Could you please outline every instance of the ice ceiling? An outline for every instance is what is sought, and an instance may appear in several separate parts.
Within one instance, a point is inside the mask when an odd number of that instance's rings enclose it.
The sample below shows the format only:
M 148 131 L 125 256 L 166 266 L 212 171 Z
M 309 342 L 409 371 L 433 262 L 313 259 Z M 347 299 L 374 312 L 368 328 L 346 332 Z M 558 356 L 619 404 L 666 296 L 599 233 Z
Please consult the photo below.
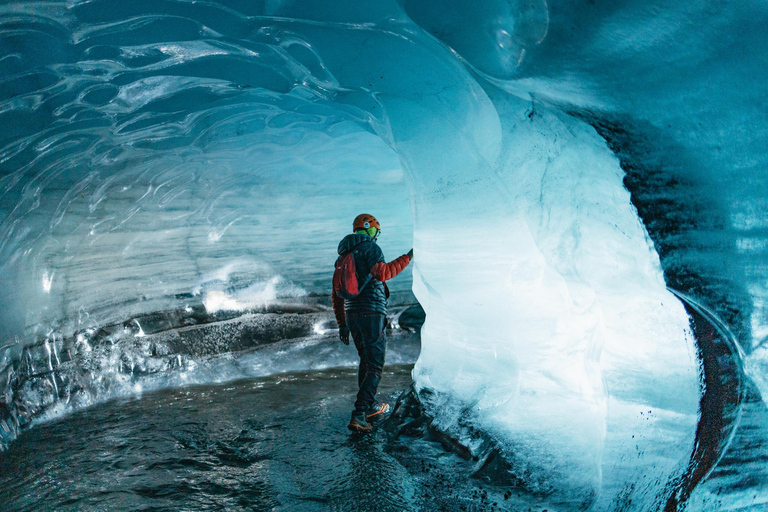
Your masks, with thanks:
M 413 374 L 418 387 L 441 397 L 439 422 L 449 431 L 469 422 L 503 440 L 541 479 L 533 484 L 550 492 L 552 478 L 565 483 L 560 500 L 605 507 L 632 481 L 639 499 L 652 499 L 690 452 L 698 405 L 699 382 L 694 344 L 683 307 L 666 289 L 667 285 L 690 294 L 716 311 L 740 340 L 748 373 L 768 393 L 768 169 L 765 87 L 768 9 L 763 3 L 499 0 L 483 1 L 234 1 L 89 1 L 5 3 L 0 7 L 0 287 L 0 316 L 5 378 L 23 346 L 145 313 L 188 306 L 190 301 L 268 301 L 326 292 L 335 245 L 356 213 L 368 210 L 384 221 L 384 250 L 392 257 L 415 246 L 414 292 L 427 311 L 422 354 Z M 653 453 L 641 466 L 627 459 L 627 434 L 649 428 L 645 410 L 653 411 L 655 435 L 631 441 L 633 451 Z M 220 295 L 240 283 L 240 296 Z

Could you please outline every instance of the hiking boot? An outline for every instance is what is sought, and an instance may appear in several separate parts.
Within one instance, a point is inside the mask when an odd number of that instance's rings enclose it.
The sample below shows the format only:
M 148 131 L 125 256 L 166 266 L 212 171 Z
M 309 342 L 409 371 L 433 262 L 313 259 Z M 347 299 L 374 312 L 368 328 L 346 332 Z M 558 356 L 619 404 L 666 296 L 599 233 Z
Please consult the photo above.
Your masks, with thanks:
M 359 416 L 353 415 L 348 425 L 348 429 L 354 432 L 364 433 L 368 433 L 372 430 L 372 426 L 367 422 L 364 416 Z
M 376 405 L 367 410 L 365 417 L 368 422 L 375 422 L 381 420 L 390 410 L 389 404 L 385 403 L 384 404 Z

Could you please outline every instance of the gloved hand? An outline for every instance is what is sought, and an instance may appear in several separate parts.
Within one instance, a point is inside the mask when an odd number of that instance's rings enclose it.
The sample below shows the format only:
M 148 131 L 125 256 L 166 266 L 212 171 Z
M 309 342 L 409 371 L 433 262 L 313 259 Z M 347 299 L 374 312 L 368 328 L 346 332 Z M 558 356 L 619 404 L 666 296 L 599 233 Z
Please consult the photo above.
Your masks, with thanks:
M 413 261 L 413 249 L 411 249 L 407 254 L 411 262 Z
M 349 329 L 346 327 L 340 327 L 339 330 L 339 335 L 340 339 L 345 345 L 349 345 L 349 341 L 350 333 Z

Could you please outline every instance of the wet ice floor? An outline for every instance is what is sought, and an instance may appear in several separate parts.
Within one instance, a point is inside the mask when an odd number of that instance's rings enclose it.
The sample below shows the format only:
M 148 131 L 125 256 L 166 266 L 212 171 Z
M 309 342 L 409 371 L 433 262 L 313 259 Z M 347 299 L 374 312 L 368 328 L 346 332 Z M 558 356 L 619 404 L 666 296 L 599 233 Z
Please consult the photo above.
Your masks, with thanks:
M 439 443 L 419 438 L 390 439 L 383 430 L 363 437 L 345 429 L 356 390 L 356 355 L 352 347 L 343 347 L 330 332 L 303 339 L 276 343 L 257 350 L 196 360 L 194 367 L 142 380 L 144 394 L 97 404 L 27 430 L 0 457 L 0 510 L 195 510 L 482 511 L 509 510 L 520 511 L 565 510 L 511 489 L 494 487 L 471 476 L 474 465 L 443 449 Z M 730 449 L 713 473 L 695 490 L 686 510 L 767 510 L 768 454 L 768 412 L 758 394 L 750 393 L 742 406 L 740 423 Z M 418 339 L 405 332 L 392 336 L 379 397 L 392 403 L 411 383 L 410 369 L 418 353 Z
M 369 498 L 366 488 L 385 486 L 392 491 L 380 496 L 396 509 L 410 494 L 397 470 L 397 464 L 382 454 L 375 437 L 360 441 L 351 438 L 345 424 L 353 398 L 354 376 L 352 371 L 331 371 L 323 373 L 283 375 L 216 386 L 200 386 L 159 392 L 136 400 L 118 400 L 73 415 L 62 421 L 41 426 L 25 434 L 2 460 L 3 482 L 9 508 L 30 510 L 91 507 L 122 509 L 248 509 L 267 510 L 282 505 L 290 508 L 302 502 L 336 504 L 343 510 L 352 499 Z M 407 367 L 388 374 L 381 392 L 388 394 L 410 384 Z M 10 475 L 24 476 L 17 480 Z
M 4 510 L 342 510 L 499 510 L 476 482 L 460 477 L 461 485 L 453 487 L 434 464 L 462 466 L 459 458 L 446 452 L 428 455 L 435 463 L 408 469 L 388 449 L 387 436 L 382 430 L 366 436 L 350 433 L 346 428 L 356 387 L 356 371 L 348 369 L 315 372 L 286 374 L 227 383 L 158 391 L 133 399 L 118 399 L 39 426 L 24 433 L 8 452 L 0 454 L 0 486 Z M 411 383 L 410 364 L 386 368 L 380 390 L 381 398 L 393 401 Z

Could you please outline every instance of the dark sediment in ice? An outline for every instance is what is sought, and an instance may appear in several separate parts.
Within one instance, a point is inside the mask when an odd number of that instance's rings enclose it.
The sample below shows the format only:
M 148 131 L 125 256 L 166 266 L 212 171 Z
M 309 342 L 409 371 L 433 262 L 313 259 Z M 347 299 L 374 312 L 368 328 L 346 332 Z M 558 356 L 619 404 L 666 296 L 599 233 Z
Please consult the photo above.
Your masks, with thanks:
M 750 379 L 745 379 L 743 386 L 743 395 L 737 422 L 727 449 L 709 474 L 693 491 L 687 502 L 687 510 L 765 510 L 768 506 L 768 496 L 766 492 L 768 488 L 768 425 L 765 420 L 768 415 L 768 411 L 759 391 Z
M 121 323 L 77 333 L 73 336 L 47 338 L 25 347 L 18 359 L 6 361 L 1 373 L 4 395 L 0 400 L 0 448 L 12 440 L 18 431 L 47 410 L 61 403 L 76 406 L 85 405 L 114 386 L 137 377 L 171 371 L 198 357 L 244 350 L 285 340 L 299 338 L 312 333 L 315 326 L 332 322 L 332 316 L 326 309 L 313 305 L 285 304 L 266 307 L 260 312 L 217 312 L 210 315 L 198 309 L 158 312 L 127 320 Z
M 665 511 L 672 512 L 682 508 L 696 487 L 715 467 L 728 449 L 734 432 L 738 428 L 744 392 L 744 381 L 748 379 L 744 374 L 737 343 L 728 329 L 717 317 L 690 298 L 678 294 L 690 316 L 692 329 L 695 335 L 698 354 L 701 366 L 702 389 L 699 418 L 694 446 L 687 469 L 681 478 L 671 481 L 669 487 L 672 491 L 665 505 Z
M 687 163 L 684 149 L 675 146 L 671 139 L 647 123 L 575 110 L 572 114 L 589 122 L 606 141 L 619 160 L 626 175 L 624 183 L 659 255 L 667 285 L 709 305 L 727 324 L 748 354 L 752 348 L 751 318 L 754 306 L 747 287 L 748 280 L 744 271 L 744 256 L 740 255 L 736 243 L 738 236 L 730 226 L 731 217 L 716 189 L 702 186 L 686 169 Z
M 426 315 L 424 310 L 420 304 L 417 303 L 410 306 L 398 315 L 397 320 L 400 327 L 413 329 L 416 330 L 421 329 L 425 321 Z
M 737 503 L 747 495 L 755 504 L 766 501 L 763 490 L 768 484 L 768 427 L 763 420 L 766 414 L 765 406 L 758 390 L 744 372 L 737 342 L 724 323 L 717 316 L 690 297 L 675 292 L 685 305 L 696 340 L 702 383 L 699 419 L 694 447 L 686 468 L 680 477 L 671 478 L 665 489 L 666 495 L 658 497 L 657 504 L 668 512 Z M 429 411 L 434 397 L 428 392 L 418 393 L 412 385 L 399 398 L 391 416 L 384 425 L 391 436 L 390 449 L 406 460 L 424 458 L 422 444 L 414 451 L 414 438 L 455 454 L 464 460 L 466 474 L 479 479 L 498 489 L 503 489 L 511 495 L 524 496 L 527 501 L 545 504 L 547 493 L 528 485 L 526 475 L 515 473 L 514 456 L 492 437 L 472 427 L 470 421 L 459 422 L 459 431 L 447 431 L 437 426 Z M 617 510 L 633 504 L 616 502 Z M 691 501 L 695 503 L 692 508 L 688 508 Z
M 204 358 L 282 344 L 288 346 L 294 341 L 327 332 L 335 333 L 336 324 L 323 296 L 306 298 L 303 302 L 271 304 L 248 312 L 236 311 L 207 312 L 201 307 L 150 313 L 115 324 L 76 333 L 71 337 L 51 336 L 24 347 L 19 358 L 1 361 L 4 365 L 0 371 L 0 384 L 4 392 L 0 399 L 0 449 L 5 448 L 20 430 L 51 409 L 62 405 L 75 409 L 112 397 L 133 394 L 133 384 L 140 384 L 141 378 L 166 375 L 183 370 Z M 397 326 L 403 312 L 414 311 L 414 305 L 395 305 L 391 306 L 390 321 L 399 329 L 417 331 L 420 326 L 417 313 L 416 320 L 405 318 L 405 325 Z M 414 345 L 393 357 L 401 363 L 403 358 L 413 363 L 418 355 L 418 335 Z
M 465 414 L 468 421 L 460 422 L 457 431 L 448 431 L 435 424 L 435 418 L 429 414 L 430 405 L 434 398 L 429 391 L 417 392 L 413 385 L 400 395 L 391 415 L 382 426 L 391 435 L 388 448 L 407 464 L 430 459 L 429 453 L 442 451 L 455 454 L 461 461 L 457 459 L 453 473 L 461 473 L 463 477 L 477 479 L 502 495 L 505 501 L 512 497 L 521 498 L 528 504 L 536 503 L 544 505 L 548 494 L 540 489 L 534 490 L 528 484 L 526 475 L 518 475 L 510 462 L 512 455 L 506 452 L 502 444 L 486 433 L 473 427 L 470 422 L 471 414 Z

